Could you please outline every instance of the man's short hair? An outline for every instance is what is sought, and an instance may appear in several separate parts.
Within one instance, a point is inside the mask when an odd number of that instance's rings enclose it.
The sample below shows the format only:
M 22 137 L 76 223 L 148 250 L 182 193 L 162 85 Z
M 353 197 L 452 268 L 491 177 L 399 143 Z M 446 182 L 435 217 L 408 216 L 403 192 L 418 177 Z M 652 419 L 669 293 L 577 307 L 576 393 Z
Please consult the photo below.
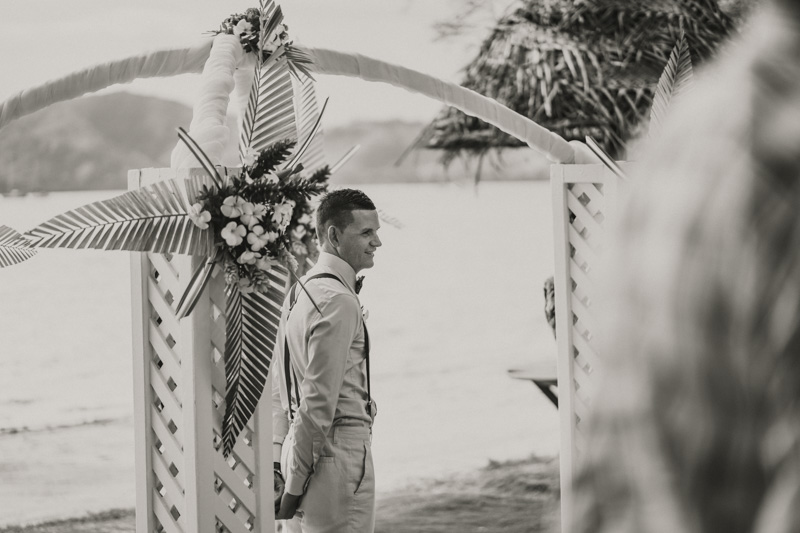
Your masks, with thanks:
M 317 233 L 319 237 L 323 236 L 327 227 L 331 224 L 342 230 L 354 220 L 352 213 L 355 210 L 377 210 L 374 204 L 371 200 L 363 191 L 355 189 L 340 189 L 328 193 L 324 195 L 317 209 L 316 216 L 316 223 Z

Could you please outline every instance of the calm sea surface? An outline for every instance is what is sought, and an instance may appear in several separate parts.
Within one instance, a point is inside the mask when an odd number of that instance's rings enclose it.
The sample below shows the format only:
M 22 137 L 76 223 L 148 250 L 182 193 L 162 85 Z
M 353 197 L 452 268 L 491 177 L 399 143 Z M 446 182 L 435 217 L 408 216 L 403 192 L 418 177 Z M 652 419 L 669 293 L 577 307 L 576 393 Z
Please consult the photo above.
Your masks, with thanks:
M 555 358 L 555 342 L 543 316 L 542 282 L 553 272 L 550 191 L 548 182 L 519 183 L 483 183 L 478 189 L 450 184 L 362 186 L 379 206 L 405 225 L 401 230 L 384 223 L 375 269 L 368 271 L 362 301 L 370 311 L 370 328 L 373 339 L 373 391 L 379 407 L 373 444 L 379 491 L 425 478 L 483 466 L 487 461 L 556 454 L 558 445 L 557 412 L 531 384 L 508 379 L 506 371 L 537 358 Z M 43 250 L 33 259 L 0 272 L 0 524 L 74 515 L 111 507 L 133 506 L 133 447 L 129 254 L 124 252 Z M 24 231 L 62 211 L 122 192 L 54 193 L 43 197 L 0 198 L 0 223 Z

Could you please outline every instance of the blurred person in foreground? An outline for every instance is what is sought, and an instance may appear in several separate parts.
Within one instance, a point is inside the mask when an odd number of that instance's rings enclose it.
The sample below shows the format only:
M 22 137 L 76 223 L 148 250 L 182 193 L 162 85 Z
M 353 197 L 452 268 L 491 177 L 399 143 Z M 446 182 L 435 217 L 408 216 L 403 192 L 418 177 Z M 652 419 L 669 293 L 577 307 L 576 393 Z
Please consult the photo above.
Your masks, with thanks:
M 596 400 L 584 457 L 574 487 L 573 533 L 726 532 L 784 533 L 800 531 L 800 1 L 770 1 L 755 13 L 739 42 L 726 49 L 680 105 L 662 137 L 650 143 L 625 212 L 611 257 L 611 310 L 604 351 L 604 383 Z
M 280 327 L 271 369 L 273 390 L 273 445 L 277 496 L 281 499 L 275 515 L 278 520 L 286 520 L 284 532 L 372 532 L 375 524 L 375 480 L 370 443 L 376 407 L 371 397 L 369 371 L 369 337 L 358 295 L 360 287 L 359 271 L 373 267 L 375 250 L 382 245 L 378 236 L 379 218 L 374 203 L 360 190 L 342 189 L 325 194 L 317 209 L 316 228 L 321 250 L 317 263 L 302 279 L 303 289 L 298 283 L 290 290 L 283 307 Z

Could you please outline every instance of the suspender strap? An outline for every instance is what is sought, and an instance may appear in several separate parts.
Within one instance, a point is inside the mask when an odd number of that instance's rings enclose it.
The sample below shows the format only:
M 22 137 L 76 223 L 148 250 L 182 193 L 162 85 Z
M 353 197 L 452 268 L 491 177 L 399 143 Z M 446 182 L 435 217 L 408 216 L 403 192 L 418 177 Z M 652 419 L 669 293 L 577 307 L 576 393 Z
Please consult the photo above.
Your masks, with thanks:
M 294 384 L 295 394 L 299 407 L 300 397 L 300 393 L 297 378 L 292 365 L 289 350 L 288 339 L 284 333 L 284 368 L 287 396 L 289 408 L 289 419 L 293 421 L 292 397 L 291 393 L 292 375 L 294 375 Z M 371 408 L 371 384 L 369 360 L 370 343 L 366 322 L 363 322 L 365 339 L 364 348 L 367 376 L 367 392 L 368 396 L 367 411 L 369 412 Z M 320 273 L 307 278 L 306 283 L 316 279 L 334 279 L 346 286 L 344 282 L 338 277 L 329 273 Z M 294 284 L 290 290 L 289 299 L 289 310 L 286 321 L 288 322 L 289 315 L 296 302 L 295 297 L 297 284 Z

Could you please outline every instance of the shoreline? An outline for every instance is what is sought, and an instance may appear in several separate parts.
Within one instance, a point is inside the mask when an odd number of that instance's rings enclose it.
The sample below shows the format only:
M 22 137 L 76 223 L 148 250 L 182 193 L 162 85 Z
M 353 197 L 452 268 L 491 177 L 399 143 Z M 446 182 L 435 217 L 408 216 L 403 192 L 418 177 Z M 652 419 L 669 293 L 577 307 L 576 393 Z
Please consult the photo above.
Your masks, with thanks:
M 376 495 L 377 516 L 376 533 L 403 533 L 422 532 L 433 533 L 501 530 L 508 533 L 520 533 L 530 531 L 557 531 L 559 526 L 558 497 L 558 458 L 531 456 L 525 459 L 501 462 L 491 461 L 479 470 L 423 480 Z M 33 524 L 1 526 L 0 533 L 131 533 L 135 531 L 135 511 L 131 508 L 117 508 L 76 517 L 51 520 Z

